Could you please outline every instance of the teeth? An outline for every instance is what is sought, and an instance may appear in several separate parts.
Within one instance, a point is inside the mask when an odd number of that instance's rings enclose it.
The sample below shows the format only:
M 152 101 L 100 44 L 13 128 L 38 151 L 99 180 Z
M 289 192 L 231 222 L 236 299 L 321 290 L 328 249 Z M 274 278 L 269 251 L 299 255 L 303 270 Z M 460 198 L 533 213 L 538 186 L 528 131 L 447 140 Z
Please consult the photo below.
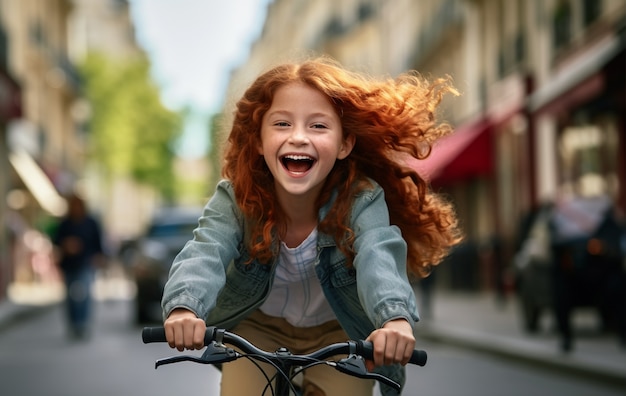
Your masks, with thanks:
M 286 155 L 284 158 L 291 160 L 296 160 L 294 161 L 303 160 L 313 160 L 313 158 L 308 156 L 302 155 Z

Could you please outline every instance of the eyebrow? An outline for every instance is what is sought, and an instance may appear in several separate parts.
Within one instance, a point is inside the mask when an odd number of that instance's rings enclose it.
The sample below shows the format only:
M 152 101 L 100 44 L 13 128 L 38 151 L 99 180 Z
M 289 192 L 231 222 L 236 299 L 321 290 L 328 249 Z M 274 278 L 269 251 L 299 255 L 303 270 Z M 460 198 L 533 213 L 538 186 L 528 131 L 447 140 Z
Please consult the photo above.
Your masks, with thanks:
M 289 112 L 291 111 L 277 109 L 267 113 L 266 116 L 283 115 L 289 116 L 293 115 L 293 112 Z M 338 114 L 334 113 L 314 112 L 316 113 L 314 113 L 308 114 L 307 117 L 331 117 Z

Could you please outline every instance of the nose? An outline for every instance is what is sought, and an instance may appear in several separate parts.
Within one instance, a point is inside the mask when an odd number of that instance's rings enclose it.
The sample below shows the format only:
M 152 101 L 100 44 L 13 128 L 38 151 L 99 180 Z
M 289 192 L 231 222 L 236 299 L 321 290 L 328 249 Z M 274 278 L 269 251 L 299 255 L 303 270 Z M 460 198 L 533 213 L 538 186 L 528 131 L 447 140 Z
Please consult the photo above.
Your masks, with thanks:
M 300 125 L 295 125 L 292 130 L 292 132 L 289 137 L 289 141 L 293 144 L 300 145 L 308 143 L 308 136 L 306 132 L 306 128 L 304 126 Z

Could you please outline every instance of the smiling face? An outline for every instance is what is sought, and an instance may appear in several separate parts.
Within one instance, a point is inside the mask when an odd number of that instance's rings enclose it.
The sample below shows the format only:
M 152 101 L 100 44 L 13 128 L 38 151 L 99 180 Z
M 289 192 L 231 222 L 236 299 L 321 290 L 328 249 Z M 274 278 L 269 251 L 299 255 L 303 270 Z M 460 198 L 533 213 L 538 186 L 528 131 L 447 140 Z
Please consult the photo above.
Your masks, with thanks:
M 343 159 L 348 156 L 354 144 L 354 135 L 344 139 L 340 119 L 327 97 L 317 90 L 303 83 L 291 83 L 279 88 L 275 93 L 271 106 L 263 117 L 261 129 L 261 143 L 259 150 L 274 177 L 275 185 L 279 196 L 308 196 L 315 199 L 337 159 Z

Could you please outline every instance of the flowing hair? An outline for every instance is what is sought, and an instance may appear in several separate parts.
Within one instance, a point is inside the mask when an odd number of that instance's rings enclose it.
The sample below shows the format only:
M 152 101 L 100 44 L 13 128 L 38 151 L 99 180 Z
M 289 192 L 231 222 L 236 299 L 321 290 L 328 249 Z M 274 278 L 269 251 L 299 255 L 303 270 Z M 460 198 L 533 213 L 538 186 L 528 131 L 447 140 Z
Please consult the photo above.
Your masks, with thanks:
M 407 269 L 410 275 L 424 276 L 448 254 L 449 249 L 462 239 L 452 204 L 431 191 L 427 182 L 413 169 L 406 165 L 407 158 L 424 159 L 429 155 L 434 141 L 452 131 L 448 124 L 435 122 L 435 111 L 445 93 L 457 93 L 446 78 L 428 82 L 416 73 L 406 73 L 394 79 L 376 79 L 345 69 L 332 59 L 321 57 L 298 64 L 282 64 L 260 75 L 246 91 L 237 104 L 232 126 L 227 143 L 222 174 L 233 183 L 237 202 L 247 220 L 248 243 L 251 256 L 264 263 L 270 262 L 275 253 L 274 236 L 286 228 L 285 218 L 276 198 L 272 174 L 259 153 L 262 119 L 270 107 L 277 88 L 293 82 L 304 83 L 326 95 L 340 116 L 344 137 L 354 135 L 357 140 L 348 158 L 337 162 L 327 178 L 317 202 L 317 209 L 330 200 L 332 194 L 337 193 L 334 203 L 326 217 L 318 225 L 319 230 L 333 236 L 339 248 L 347 256 L 347 265 L 352 265 L 355 254 L 353 249 L 354 231 L 349 228 L 349 218 L 354 198 L 358 192 L 369 187 L 368 178 L 375 180 L 384 190 L 391 223 L 399 227 L 408 246 Z

